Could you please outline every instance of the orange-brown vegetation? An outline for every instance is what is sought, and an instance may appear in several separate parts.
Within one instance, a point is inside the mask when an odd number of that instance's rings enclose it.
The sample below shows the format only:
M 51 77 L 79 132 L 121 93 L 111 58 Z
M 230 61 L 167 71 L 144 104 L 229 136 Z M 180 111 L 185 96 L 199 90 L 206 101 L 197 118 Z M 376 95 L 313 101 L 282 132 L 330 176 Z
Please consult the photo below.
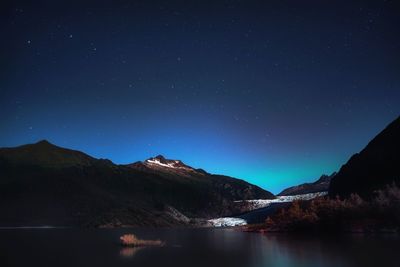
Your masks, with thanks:
M 332 199 L 325 197 L 318 198 L 311 201 L 295 201 L 289 208 L 283 209 L 266 220 L 264 224 L 260 225 L 249 226 L 244 230 L 269 232 L 274 231 L 318 231 L 335 232 L 339 231 L 360 232 L 391 231 L 398 231 L 400 224 L 400 188 L 394 184 L 385 187 L 384 189 L 376 191 L 374 197 L 369 200 L 365 200 L 356 194 L 352 194 L 349 198 L 343 199 L 338 198 Z

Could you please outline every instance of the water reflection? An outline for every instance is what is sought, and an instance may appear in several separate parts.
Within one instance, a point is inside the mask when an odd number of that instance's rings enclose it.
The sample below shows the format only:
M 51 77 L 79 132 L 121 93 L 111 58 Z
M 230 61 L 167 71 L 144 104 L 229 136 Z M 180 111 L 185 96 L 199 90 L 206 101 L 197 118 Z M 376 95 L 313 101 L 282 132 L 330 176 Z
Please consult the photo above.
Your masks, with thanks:
M 289 237 L 285 235 L 274 235 L 270 236 L 266 235 L 262 238 L 261 244 L 253 248 L 260 253 L 257 258 L 267 266 L 297 266 L 322 267 L 349 266 L 348 260 L 344 255 L 343 251 L 337 250 L 342 247 L 335 240 L 329 239 L 326 240 L 317 238 L 293 236 Z
M 256 245 L 253 249 L 258 262 L 262 262 L 262 266 L 289 266 L 326 267 L 347 266 L 356 267 L 361 266 L 366 267 L 387 266 L 397 266 L 400 259 L 399 254 L 394 252 L 394 248 L 398 248 L 400 244 L 399 236 L 384 236 L 380 235 L 374 236 L 349 235 L 335 236 L 302 236 L 282 234 L 278 235 L 264 235 L 261 243 Z M 255 263 L 254 266 L 261 266 Z
M 140 251 L 144 249 L 144 247 L 123 247 L 120 251 L 120 256 L 123 258 L 132 258 Z
M 253 233 L 247 233 L 226 229 L 132 229 L 131 231 L 145 239 L 158 239 L 165 240 L 169 245 L 162 247 L 122 247 L 118 241 L 125 230 L 121 229 L 100 229 L 96 230 L 80 229 L 36 229 L 26 230 L 0 230 L 0 266 L 25 266 L 29 265 L 47 267 L 53 266 L 62 267 L 78 266 L 117 267 L 156 267 L 160 266 L 187 267 L 227 266 L 232 267 L 264 267 L 268 266 L 283 267 L 372 267 L 380 266 L 389 267 L 399 267 L 400 255 L 397 250 L 400 246 L 400 237 L 393 235 L 388 237 L 378 236 L 356 236 L 352 235 L 323 237 L 319 236 L 300 236 L 284 234 L 270 234 L 264 235 Z M 21 258 L 21 251 L 25 253 Z

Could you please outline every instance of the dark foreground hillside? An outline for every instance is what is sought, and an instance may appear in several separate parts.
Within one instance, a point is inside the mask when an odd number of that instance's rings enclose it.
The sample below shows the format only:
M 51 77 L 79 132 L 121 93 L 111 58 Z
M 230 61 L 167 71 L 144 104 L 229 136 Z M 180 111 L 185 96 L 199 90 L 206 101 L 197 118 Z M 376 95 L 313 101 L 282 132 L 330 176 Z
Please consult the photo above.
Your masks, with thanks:
M 12 148 L 0 148 L 0 226 L 42 225 L 113 226 L 133 225 L 138 226 L 163 226 L 184 225 L 193 223 L 192 218 L 209 218 L 231 214 L 234 209 L 233 201 L 247 199 L 274 198 L 274 195 L 258 187 L 238 179 L 210 174 L 202 170 L 197 170 L 185 165 L 171 166 L 158 162 L 161 158 L 154 158 L 141 163 L 129 165 L 117 165 L 108 160 L 93 158 L 81 152 L 58 147 L 46 141 L 42 141 L 35 144 Z
M 391 123 L 380 133 L 359 153 L 353 155 L 347 163 L 341 167 L 339 171 L 331 181 L 329 192 L 329 196 L 334 197 L 337 195 L 344 197 L 348 196 L 353 193 L 357 193 L 364 198 L 371 198 L 374 191 L 384 187 L 393 182 L 400 183 L 400 131 L 400 116 Z

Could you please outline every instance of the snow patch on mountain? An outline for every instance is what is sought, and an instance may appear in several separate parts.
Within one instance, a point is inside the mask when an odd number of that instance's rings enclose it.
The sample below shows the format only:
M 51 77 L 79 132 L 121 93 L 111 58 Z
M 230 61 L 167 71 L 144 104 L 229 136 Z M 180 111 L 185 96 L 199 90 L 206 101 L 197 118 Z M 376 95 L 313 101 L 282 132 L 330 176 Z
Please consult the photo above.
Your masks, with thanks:
M 159 161 L 161 160 L 159 160 L 155 158 L 156 159 L 149 159 L 145 161 L 146 163 L 159 165 L 164 167 L 171 168 L 178 168 L 180 167 L 176 167 L 174 163 L 163 163 Z
M 243 219 L 239 218 L 227 217 L 222 217 L 224 218 L 219 218 L 207 220 L 213 227 L 228 227 L 246 225 L 247 223 L 247 221 Z
M 175 160 L 165 159 L 163 156 L 159 155 L 159 156 L 145 160 L 144 163 L 145 165 L 152 166 L 156 166 L 168 168 L 173 169 L 179 169 L 188 170 L 190 171 L 194 169 L 190 167 L 189 167 L 179 160 Z
M 279 196 L 275 199 L 257 199 L 253 200 L 235 201 L 238 203 L 244 202 L 250 205 L 251 209 L 255 209 L 267 207 L 273 203 L 279 203 L 292 202 L 298 200 L 310 200 L 315 198 L 318 197 L 324 196 L 328 194 L 328 192 L 324 191 L 325 192 L 320 192 L 304 194 L 287 196 Z
M 325 192 L 320 192 L 304 194 L 287 196 L 279 196 L 275 199 L 262 199 L 246 200 L 234 201 L 237 203 L 247 203 L 250 207 L 250 211 L 253 210 L 267 207 L 274 203 L 279 203 L 292 202 L 298 200 L 310 200 L 319 197 L 327 195 L 329 193 L 324 191 Z M 218 218 L 208 220 L 209 224 L 210 224 L 214 227 L 229 227 L 246 225 L 247 221 L 243 219 L 239 218 L 229 217 L 224 217 Z

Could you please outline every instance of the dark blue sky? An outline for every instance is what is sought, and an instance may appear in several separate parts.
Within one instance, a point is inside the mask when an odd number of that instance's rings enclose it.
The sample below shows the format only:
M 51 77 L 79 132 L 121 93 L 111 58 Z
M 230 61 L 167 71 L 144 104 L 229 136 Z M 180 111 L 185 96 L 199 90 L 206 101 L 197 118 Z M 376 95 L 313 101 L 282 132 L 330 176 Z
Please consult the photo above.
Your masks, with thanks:
M 108 158 L 117 163 L 126 163 L 145 159 L 158 154 L 180 159 L 193 166 L 203 168 L 210 172 L 240 177 L 276 193 L 288 186 L 317 179 L 321 174 L 335 171 L 400 113 L 400 6 L 394 1 L 311 1 L 281 1 L 184 1 L 180 2 L 168 1 L 95 1 L 85 4 L 69 1 L 64 4 L 41 1 L 2 3 L 0 27 L 2 34 L 0 57 L 0 146 L 14 146 L 46 139 L 58 145 L 81 150 L 95 157 Z

